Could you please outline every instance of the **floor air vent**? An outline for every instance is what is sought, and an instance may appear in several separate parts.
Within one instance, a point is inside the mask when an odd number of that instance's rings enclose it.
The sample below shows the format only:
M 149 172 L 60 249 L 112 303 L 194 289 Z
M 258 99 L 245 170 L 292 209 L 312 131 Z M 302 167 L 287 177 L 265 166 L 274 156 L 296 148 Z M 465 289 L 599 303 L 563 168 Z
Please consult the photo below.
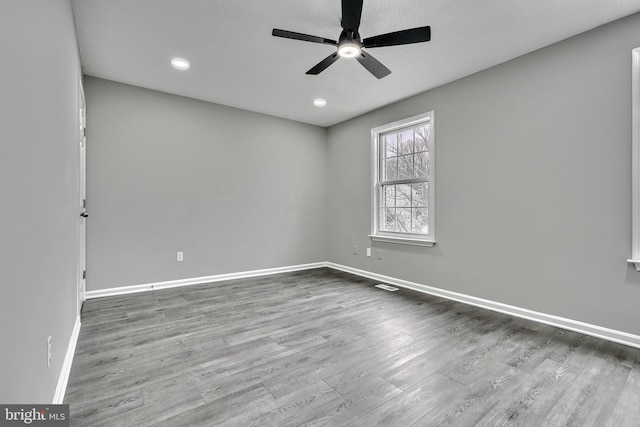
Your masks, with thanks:
M 389 285 L 383 284 L 378 284 L 374 286 L 376 287 L 384 290 L 394 292 L 392 291 L 397 291 L 399 288 L 394 287 Z

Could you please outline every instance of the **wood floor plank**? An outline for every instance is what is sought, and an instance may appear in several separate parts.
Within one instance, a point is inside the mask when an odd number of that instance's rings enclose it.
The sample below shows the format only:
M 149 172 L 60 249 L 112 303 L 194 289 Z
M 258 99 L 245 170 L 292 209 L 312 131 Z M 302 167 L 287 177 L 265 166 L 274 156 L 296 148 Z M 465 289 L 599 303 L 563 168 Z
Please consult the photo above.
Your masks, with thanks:
M 323 377 L 324 381 L 331 385 L 336 391 L 342 392 L 354 382 L 360 381 L 368 377 L 383 376 L 413 359 L 441 344 L 444 342 L 443 337 L 447 335 L 440 330 L 435 330 L 432 339 L 426 340 L 414 340 L 408 343 L 388 349 L 380 354 L 373 354 L 365 360 L 345 360 L 337 371 L 327 376 Z
M 291 427 L 303 425 L 308 426 L 345 426 L 353 424 L 358 418 L 379 406 L 394 396 L 403 393 L 401 390 L 384 380 L 378 377 L 373 377 L 357 383 L 353 383 L 351 389 L 347 390 L 344 394 L 320 406 L 314 410 L 297 416 L 281 424 L 281 427 Z
M 352 425 L 365 427 L 374 426 L 410 426 L 428 414 L 440 407 L 446 406 L 452 400 L 464 393 L 464 386 L 436 371 L 408 389 L 367 412 L 353 421 Z
M 126 389 L 124 392 L 115 394 L 105 395 L 101 389 L 99 395 L 93 395 L 89 397 L 85 395 L 73 395 L 66 397 L 70 400 L 79 402 L 71 408 L 71 418 L 75 420 L 106 418 L 110 418 L 115 414 L 127 412 L 144 405 L 144 401 L 141 389 Z
M 607 421 L 605 425 L 610 427 L 625 426 L 640 425 L 640 357 L 637 357 L 625 384 L 620 394 L 620 397 L 612 411 L 611 417 Z
M 485 378 L 467 386 L 463 393 L 453 400 L 442 405 L 439 410 L 428 413 L 414 425 L 419 426 L 430 425 L 437 426 L 447 426 L 451 425 L 462 426 L 473 425 L 495 406 L 499 401 L 512 398 L 514 391 L 523 387 L 530 379 L 530 374 L 509 366 L 496 364 L 492 365 L 492 369 Z
M 221 427 L 254 426 L 279 426 L 290 421 L 294 418 L 305 418 L 308 413 L 313 411 L 320 406 L 330 401 L 334 401 L 340 397 L 339 393 L 325 383 L 321 381 L 299 389 L 296 393 L 289 394 L 275 400 L 269 404 L 252 410 L 239 415 L 220 424 Z
M 515 325 L 509 325 L 508 322 L 502 321 L 496 325 L 495 333 L 478 335 L 482 339 L 479 339 L 470 346 L 470 350 L 463 354 L 451 354 L 449 358 L 450 362 L 437 371 L 463 384 L 468 384 L 484 376 L 486 372 L 487 366 L 492 364 L 498 357 L 516 353 L 519 348 L 519 344 L 513 338 L 523 336 L 533 332 L 524 328 L 519 328 Z
M 589 363 L 583 368 L 571 387 L 557 402 L 554 408 L 545 419 L 549 424 L 561 422 L 571 425 L 604 425 L 612 414 L 632 370 L 630 365 L 637 352 L 629 348 L 605 341 L 600 347 L 600 351 L 593 353 Z
M 578 370 L 571 366 L 546 359 L 530 375 L 526 376 L 526 380 L 515 389 L 508 390 L 512 399 L 499 399 L 483 417 L 474 421 L 475 425 L 489 426 L 508 425 L 534 425 L 544 418 L 550 409 L 577 377 Z M 463 418 L 458 422 L 464 422 Z
M 406 289 L 391 293 L 374 287 L 375 281 L 323 268 L 311 270 L 96 299 L 85 302 L 79 339 L 65 399 L 70 404 L 72 426 L 280 426 L 460 426 L 483 425 L 558 426 L 640 426 L 640 350 Z

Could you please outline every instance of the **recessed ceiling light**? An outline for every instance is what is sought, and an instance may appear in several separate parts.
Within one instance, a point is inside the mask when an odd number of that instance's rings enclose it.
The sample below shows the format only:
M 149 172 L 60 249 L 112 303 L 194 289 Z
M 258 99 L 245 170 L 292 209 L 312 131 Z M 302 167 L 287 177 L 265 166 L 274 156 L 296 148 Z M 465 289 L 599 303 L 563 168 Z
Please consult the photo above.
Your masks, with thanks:
M 313 104 L 318 107 L 322 107 L 326 105 L 326 100 L 321 98 L 316 98 L 315 100 L 314 98 Z
M 190 66 L 189 62 L 187 60 L 180 58 L 173 58 L 171 61 L 172 66 L 177 69 L 181 70 L 185 70 L 189 68 Z

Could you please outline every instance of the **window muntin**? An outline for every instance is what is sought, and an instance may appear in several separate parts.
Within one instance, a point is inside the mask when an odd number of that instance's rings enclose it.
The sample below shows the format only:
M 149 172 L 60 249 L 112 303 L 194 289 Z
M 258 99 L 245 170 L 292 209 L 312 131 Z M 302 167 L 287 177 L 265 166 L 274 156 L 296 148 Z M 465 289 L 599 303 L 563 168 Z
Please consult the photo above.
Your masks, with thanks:
M 374 158 L 374 205 L 372 238 L 381 237 L 415 240 L 434 241 L 433 218 L 433 111 L 422 115 L 381 127 L 372 130 Z

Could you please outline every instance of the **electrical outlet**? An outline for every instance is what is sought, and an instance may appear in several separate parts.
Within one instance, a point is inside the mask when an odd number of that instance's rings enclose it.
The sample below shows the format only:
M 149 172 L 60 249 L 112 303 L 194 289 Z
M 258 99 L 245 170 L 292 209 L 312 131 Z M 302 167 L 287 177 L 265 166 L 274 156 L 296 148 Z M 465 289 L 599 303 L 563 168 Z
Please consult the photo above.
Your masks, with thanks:
M 178 251 L 180 252 L 177 252 L 176 261 L 178 262 L 182 262 L 184 260 L 184 256 L 182 251 Z
M 47 340 L 47 366 L 48 368 L 51 366 L 52 352 L 52 338 L 50 335 Z
M 368 248 L 367 247 L 366 252 L 367 257 L 371 257 L 371 248 Z
M 353 256 L 354 255 L 358 255 L 358 246 L 356 245 L 354 245 L 352 249 Z

